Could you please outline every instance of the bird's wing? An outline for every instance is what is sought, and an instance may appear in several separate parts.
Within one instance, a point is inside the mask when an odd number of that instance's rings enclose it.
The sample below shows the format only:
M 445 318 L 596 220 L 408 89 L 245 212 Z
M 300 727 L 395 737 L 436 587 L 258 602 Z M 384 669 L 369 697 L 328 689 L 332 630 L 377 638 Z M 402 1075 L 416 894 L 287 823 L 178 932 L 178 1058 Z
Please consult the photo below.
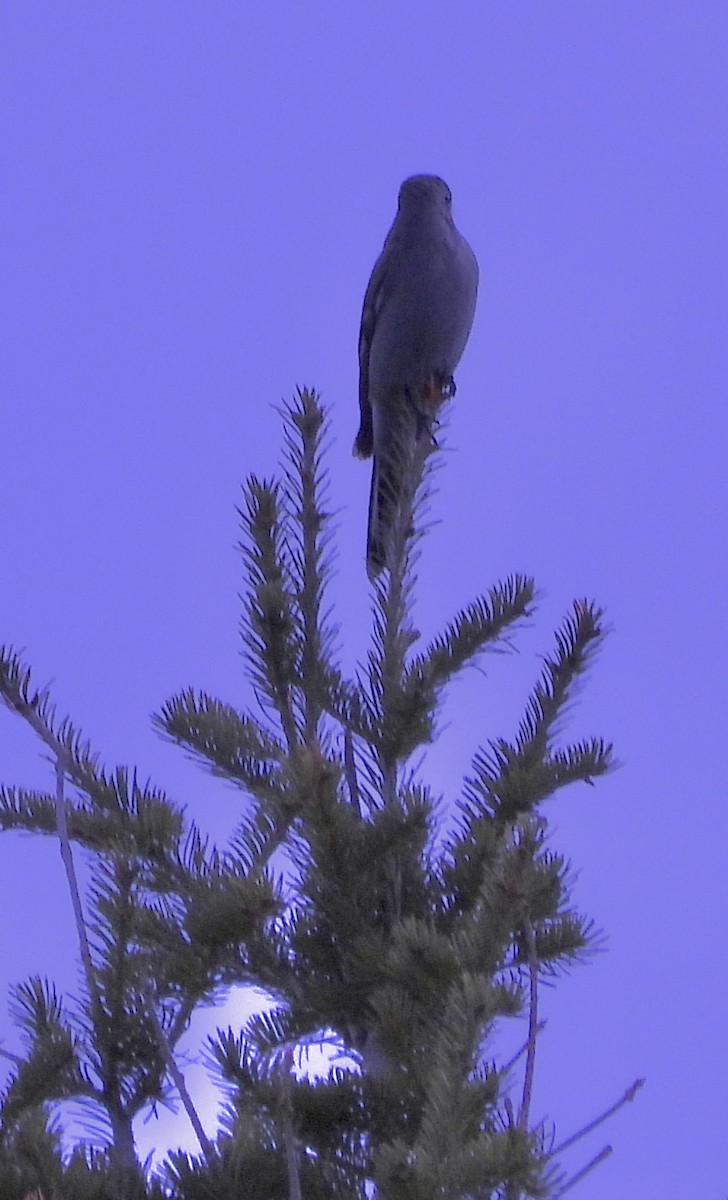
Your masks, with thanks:
M 381 311 L 388 269 L 388 256 L 385 249 L 375 264 L 364 298 L 359 337 L 359 366 L 360 370 L 359 385 L 360 425 L 355 444 L 355 453 L 362 458 L 369 457 L 373 452 L 373 424 L 372 409 L 369 394 L 369 362 L 371 346 L 379 315 Z

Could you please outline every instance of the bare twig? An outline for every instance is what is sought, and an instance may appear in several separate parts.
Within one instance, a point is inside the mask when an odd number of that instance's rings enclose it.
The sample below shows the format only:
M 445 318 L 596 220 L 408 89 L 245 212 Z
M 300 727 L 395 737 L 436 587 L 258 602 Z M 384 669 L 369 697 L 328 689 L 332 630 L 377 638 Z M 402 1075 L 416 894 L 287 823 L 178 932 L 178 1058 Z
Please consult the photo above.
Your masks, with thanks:
M 632 1101 L 645 1082 L 645 1078 L 638 1078 L 614 1104 L 577 1132 L 566 1139 L 553 1149 L 548 1157 L 552 1158 L 580 1140 L 612 1116 L 627 1103 Z
M 188 1090 L 184 1076 L 174 1056 L 173 1050 L 158 1014 L 151 988 L 148 984 L 144 991 L 148 1015 L 155 1029 L 156 1036 L 164 1058 L 167 1071 L 176 1088 L 183 1106 L 192 1126 L 208 1165 L 212 1166 L 215 1158 L 214 1146 L 208 1138 Z
M 534 930 L 528 915 L 524 922 L 524 927 L 527 945 L 530 982 L 529 1029 L 526 1047 L 526 1060 L 521 1107 L 518 1120 L 518 1127 L 524 1130 L 528 1128 L 534 1076 L 536 1045 L 538 1030 L 538 966 Z
M 578 1172 L 570 1178 L 558 1192 L 553 1195 L 552 1200 L 560 1200 L 566 1193 L 570 1191 L 580 1182 L 593 1170 L 610 1156 L 612 1152 L 612 1145 L 607 1145 Z

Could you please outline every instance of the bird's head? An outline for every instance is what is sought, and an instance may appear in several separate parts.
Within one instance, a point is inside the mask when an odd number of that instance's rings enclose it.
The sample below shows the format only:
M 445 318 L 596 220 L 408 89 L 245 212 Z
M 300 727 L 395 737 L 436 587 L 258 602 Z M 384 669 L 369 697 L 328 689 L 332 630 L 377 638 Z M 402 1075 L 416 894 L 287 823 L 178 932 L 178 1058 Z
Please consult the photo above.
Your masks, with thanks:
M 413 211 L 423 208 L 440 208 L 446 211 L 450 210 L 452 202 L 452 195 L 448 186 L 442 179 L 434 175 L 416 175 L 407 179 L 402 183 L 399 194 L 399 211 Z

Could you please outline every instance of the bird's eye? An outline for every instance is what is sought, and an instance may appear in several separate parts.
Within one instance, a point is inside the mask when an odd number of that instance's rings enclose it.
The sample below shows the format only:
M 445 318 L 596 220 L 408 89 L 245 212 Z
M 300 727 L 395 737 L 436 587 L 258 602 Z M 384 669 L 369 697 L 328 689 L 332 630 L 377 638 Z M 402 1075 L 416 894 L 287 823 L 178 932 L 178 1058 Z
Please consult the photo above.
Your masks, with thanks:
M 450 206 L 452 203 L 452 194 L 449 189 L 446 192 L 446 201 Z

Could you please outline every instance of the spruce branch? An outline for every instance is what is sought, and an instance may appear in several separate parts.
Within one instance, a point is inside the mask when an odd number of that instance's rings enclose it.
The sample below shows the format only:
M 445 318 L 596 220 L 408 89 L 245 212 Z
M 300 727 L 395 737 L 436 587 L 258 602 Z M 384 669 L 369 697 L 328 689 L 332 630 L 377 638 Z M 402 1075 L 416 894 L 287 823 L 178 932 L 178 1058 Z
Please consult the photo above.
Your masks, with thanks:
M 57 834 L 56 798 L 54 794 L 43 793 L 30 789 L 0 786 L 0 829 Z M 75 810 L 67 814 L 70 836 L 84 844 L 88 844 L 88 831 L 85 837 L 79 827 L 85 815 Z
M 9 708 L 24 719 L 50 751 L 55 771 L 61 765 L 65 778 L 82 793 L 75 806 L 64 800 L 63 814 L 66 836 L 97 853 L 118 851 L 122 845 L 131 853 L 159 862 L 180 834 L 182 815 L 158 789 L 139 786 L 135 774 L 120 768 L 107 777 L 89 743 L 66 717 L 59 721 L 48 690 L 34 690 L 31 685 L 31 674 L 11 648 L 3 647 L 0 651 L 0 694 Z M 26 789 L 2 787 L 0 791 L 0 829 L 22 828 L 34 831 L 57 834 L 59 815 L 57 792 L 52 796 Z
M 11 1124 L 4 1124 L 0 1141 L 0 1186 L 3 1196 L 22 1197 L 27 1200 L 60 1200 L 64 1172 L 61 1139 L 62 1132 L 58 1122 L 49 1121 L 47 1112 L 41 1107 L 30 1110 Z
M 204 691 L 196 692 L 189 687 L 167 702 L 153 719 L 155 726 L 172 741 L 185 744 L 225 776 L 235 775 L 238 763 L 246 764 L 250 760 L 262 763 L 278 764 L 285 758 L 286 750 L 282 742 L 253 718 L 239 712 L 231 705 L 219 701 Z
M 213 774 L 237 783 L 254 796 L 264 799 L 281 794 L 286 790 L 281 770 L 287 751 L 280 742 L 251 717 L 238 713 L 231 705 L 220 702 L 204 692 L 195 693 L 192 689 L 186 689 L 166 703 L 153 721 L 157 728 L 172 741 L 188 748 L 197 760 L 210 767 Z
M 280 486 L 273 482 L 262 482 L 253 476 L 248 481 L 245 492 L 245 507 L 238 509 L 245 537 L 240 546 L 246 567 L 248 581 L 243 636 L 252 681 L 258 693 L 277 712 L 290 752 L 298 744 L 299 738 L 293 703 L 293 688 L 296 678 L 296 625 L 291 582 L 285 556 L 285 534 L 281 509 Z
M 62 765 L 65 774 L 83 790 L 93 795 L 98 781 L 96 771 L 96 756 L 92 753 L 90 745 L 65 717 L 55 728 L 55 709 L 47 690 L 32 690 L 31 685 L 31 671 L 22 664 L 18 655 L 9 646 L 1 646 L 0 651 L 0 694 L 9 708 L 23 718 L 50 750 L 54 762 Z
M 457 615 L 444 632 L 431 642 L 424 654 L 416 658 L 407 672 L 407 686 L 425 688 L 433 694 L 448 683 L 465 666 L 472 665 L 486 648 L 495 647 L 501 642 L 506 631 L 532 614 L 535 589 L 533 580 L 523 575 L 514 575 L 482 597 L 470 604 Z
M 456 856 L 472 837 L 475 827 L 484 820 L 494 820 L 505 827 L 527 813 L 560 788 L 575 781 L 590 782 L 612 769 L 614 762 L 612 746 L 601 739 L 591 739 L 560 750 L 553 750 L 552 742 L 559 721 L 575 688 L 588 668 L 604 636 L 601 610 L 586 601 L 576 602 L 556 636 L 556 652 L 546 657 L 544 670 L 528 702 L 525 715 L 512 744 L 501 737 L 476 753 L 471 774 L 466 780 L 461 809 L 464 819 L 451 847 Z
M 330 541 L 329 515 L 323 507 L 326 496 L 326 477 L 321 464 L 323 442 L 328 426 L 328 416 L 316 393 L 306 389 L 299 389 L 294 401 L 283 408 L 285 458 L 282 497 L 286 515 L 287 548 L 296 603 L 295 610 L 298 620 L 298 669 L 305 741 L 311 748 L 317 741 L 320 720 L 326 707 L 328 677 L 331 671 L 330 652 L 334 636 L 323 609 L 326 585 L 330 571 L 330 559 L 325 552 Z
M 519 729 L 515 745 L 518 752 L 533 759 L 542 760 L 547 756 L 556 723 L 578 684 L 588 669 L 604 639 L 604 611 L 588 600 L 574 601 L 572 609 L 555 635 L 556 650 L 546 657 L 543 673 L 527 705 L 526 713 Z
M 79 1045 L 56 989 L 51 983 L 38 977 L 32 977 L 13 988 L 11 1011 L 28 1044 L 27 1057 L 9 1056 L 17 1067 L 3 1097 L 2 1118 L 5 1125 L 16 1122 L 39 1106 L 53 1099 L 62 1100 L 81 1096 L 98 1100 L 99 1093 L 81 1071 L 78 1054 Z

